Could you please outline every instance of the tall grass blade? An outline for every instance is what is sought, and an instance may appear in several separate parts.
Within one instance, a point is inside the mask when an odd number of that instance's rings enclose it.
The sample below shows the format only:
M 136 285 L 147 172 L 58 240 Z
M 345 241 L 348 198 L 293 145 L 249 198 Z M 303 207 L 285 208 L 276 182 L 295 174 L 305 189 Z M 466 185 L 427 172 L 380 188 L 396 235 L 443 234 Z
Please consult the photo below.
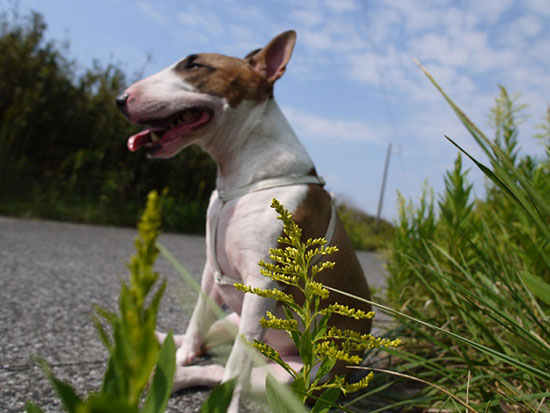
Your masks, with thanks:
M 506 170 L 495 165 L 495 172 L 494 172 L 477 160 L 450 138 L 446 136 L 449 141 L 476 164 L 480 170 L 498 186 L 506 192 L 528 215 L 544 233 L 546 237 L 550 240 L 550 230 L 541 217 L 540 213 L 540 209 L 534 207 L 533 204 L 518 187 L 514 182 L 514 180 Z M 539 205 L 546 207 L 545 202 L 541 200 Z M 528 183 L 527 186 L 531 187 Z M 536 192 L 533 188 L 532 191 Z M 519 174 L 515 176 L 520 176 Z
M 431 386 L 442 392 L 461 405 L 467 409 L 465 410 L 475 413 L 479 412 L 471 406 L 466 402 L 457 397 L 445 388 L 429 381 L 421 379 L 417 377 L 393 371 L 385 369 L 374 368 L 368 367 L 354 366 L 350 366 L 350 368 L 364 370 L 381 372 L 415 381 Z
M 369 304 L 378 308 L 385 312 L 414 322 L 444 334 L 452 338 L 469 345 L 474 348 L 503 362 L 518 368 L 543 380 L 550 380 L 550 372 L 544 371 L 529 365 L 503 353 L 497 351 L 486 346 L 468 339 L 457 334 L 426 322 L 417 318 L 413 317 L 391 308 L 383 305 L 346 292 L 341 291 L 328 286 L 325 287 L 329 290 Z
M 529 289 L 535 296 L 548 305 L 550 305 L 550 285 L 546 282 L 540 277 L 533 274 L 527 272 L 523 272 L 520 276 Z

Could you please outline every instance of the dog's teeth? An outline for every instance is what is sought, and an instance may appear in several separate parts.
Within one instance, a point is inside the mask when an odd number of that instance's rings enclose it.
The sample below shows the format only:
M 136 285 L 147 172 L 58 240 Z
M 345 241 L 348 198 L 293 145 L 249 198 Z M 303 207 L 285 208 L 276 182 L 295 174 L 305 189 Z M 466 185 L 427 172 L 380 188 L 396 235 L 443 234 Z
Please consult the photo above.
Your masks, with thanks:
M 151 140 L 154 142 L 158 142 L 160 139 L 160 137 L 153 131 L 152 133 L 151 131 L 150 137 L 151 135 Z

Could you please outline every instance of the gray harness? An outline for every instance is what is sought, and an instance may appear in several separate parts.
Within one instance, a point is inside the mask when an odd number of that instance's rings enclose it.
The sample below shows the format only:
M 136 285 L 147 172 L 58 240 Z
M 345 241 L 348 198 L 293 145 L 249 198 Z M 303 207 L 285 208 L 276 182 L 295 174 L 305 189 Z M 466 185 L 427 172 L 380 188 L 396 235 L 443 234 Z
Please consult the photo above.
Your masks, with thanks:
M 209 246 L 215 272 L 213 277 L 218 285 L 232 285 L 236 282 L 241 282 L 223 273 L 216 257 L 216 246 L 217 230 L 221 211 L 224 205 L 231 200 L 238 198 L 250 193 L 277 187 L 305 184 L 315 184 L 324 186 L 325 182 L 321 177 L 306 175 L 308 176 L 296 176 L 280 177 L 262 180 L 248 185 L 227 190 L 218 190 L 217 195 L 220 201 L 217 208 L 212 211 L 212 224 L 210 228 L 210 241 Z M 336 211 L 333 199 L 331 205 L 331 215 L 325 238 L 327 241 L 328 246 L 332 239 L 334 233 L 336 217 Z M 317 262 L 322 256 L 317 256 L 313 263 Z

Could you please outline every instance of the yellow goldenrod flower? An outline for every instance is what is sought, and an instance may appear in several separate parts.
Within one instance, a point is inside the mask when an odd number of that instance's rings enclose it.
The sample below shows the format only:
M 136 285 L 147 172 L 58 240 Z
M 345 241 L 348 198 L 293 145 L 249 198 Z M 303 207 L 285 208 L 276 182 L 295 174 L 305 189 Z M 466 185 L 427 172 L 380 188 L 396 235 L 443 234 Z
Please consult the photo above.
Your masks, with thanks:
M 352 318 L 357 320 L 362 319 L 371 319 L 374 317 L 375 313 L 371 311 L 367 313 L 361 310 L 350 308 L 346 305 L 342 305 L 338 303 L 335 303 L 320 311 L 324 314 L 331 313 L 335 313 Z
M 328 298 L 329 294 L 329 291 L 325 288 L 324 288 L 322 284 L 314 281 L 311 281 L 306 283 L 306 289 L 308 289 L 314 294 L 324 299 Z
M 235 288 L 246 293 L 250 293 L 255 294 L 262 297 L 271 298 L 276 300 L 285 302 L 290 304 L 294 304 L 294 300 L 292 296 L 281 291 L 275 288 L 273 289 L 262 289 L 260 288 L 247 286 L 241 283 L 234 283 Z
M 370 372 L 369 374 L 357 382 L 355 383 L 345 383 L 343 387 L 342 386 L 342 390 L 344 394 L 351 393 L 355 392 L 364 388 L 367 387 L 372 380 L 374 376 L 374 372 Z
M 268 320 L 264 317 L 261 318 L 260 323 L 263 328 L 270 328 L 289 331 L 298 331 L 298 324 L 297 320 L 291 319 L 280 319 L 274 316 L 271 312 L 267 311 L 266 316 L 267 314 Z

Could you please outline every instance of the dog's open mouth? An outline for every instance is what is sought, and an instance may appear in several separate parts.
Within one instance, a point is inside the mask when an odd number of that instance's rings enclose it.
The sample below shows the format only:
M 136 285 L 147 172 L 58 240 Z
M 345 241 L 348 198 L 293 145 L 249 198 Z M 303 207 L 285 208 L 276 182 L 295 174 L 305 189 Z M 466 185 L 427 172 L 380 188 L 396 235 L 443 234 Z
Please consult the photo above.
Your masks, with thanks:
M 208 108 L 189 108 L 163 119 L 156 119 L 138 122 L 147 126 L 145 130 L 134 135 L 129 138 L 127 144 L 128 149 L 133 152 L 141 148 L 145 148 L 149 155 L 153 155 L 161 150 L 162 148 L 178 141 L 185 135 L 198 129 L 210 122 L 213 116 L 212 110 Z

